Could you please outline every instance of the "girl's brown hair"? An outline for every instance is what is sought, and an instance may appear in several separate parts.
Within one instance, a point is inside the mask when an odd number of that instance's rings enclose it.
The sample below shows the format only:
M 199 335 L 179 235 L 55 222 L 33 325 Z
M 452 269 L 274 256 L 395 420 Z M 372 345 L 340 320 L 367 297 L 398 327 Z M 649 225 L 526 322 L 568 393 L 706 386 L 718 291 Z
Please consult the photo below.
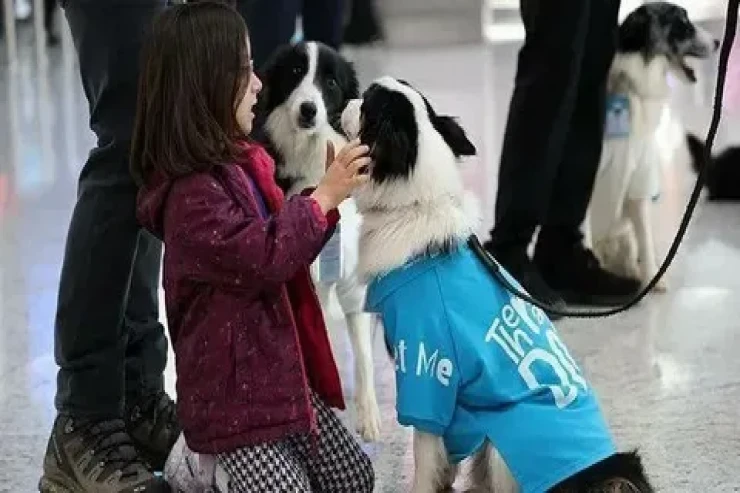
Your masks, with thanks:
M 236 142 L 241 135 L 235 116 L 235 102 L 240 100 L 247 88 L 251 70 L 247 45 L 247 28 L 241 16 L 225 2 L 199 2 L 167 8 L 155 21 L 143 53 L 136 115 L 131 148 L 131 172 L 138 184 L 144 183 L 153 171 L 159 171 L 171 178 L 208 170 L 214 165 L 234 160 L 238 152 Z

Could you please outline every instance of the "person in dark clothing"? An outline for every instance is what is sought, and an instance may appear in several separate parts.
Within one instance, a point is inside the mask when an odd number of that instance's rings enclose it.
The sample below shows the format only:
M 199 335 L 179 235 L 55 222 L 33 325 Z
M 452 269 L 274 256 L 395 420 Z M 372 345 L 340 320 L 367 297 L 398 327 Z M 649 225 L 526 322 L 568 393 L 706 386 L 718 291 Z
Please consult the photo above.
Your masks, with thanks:
M 503 142 L 495 216 L 495 225 L 485 246 L 523 285 L 532 295 L 561 309 L 566 303 L 594 305 L 617 305 L 629 299 L 641 288 L 638 281 L 617 276 L 602 269 L 592 252 L 584 246 L 580 228 L 585 216 L 601 155 L 605 114 L 606 80 L 615 49 L 620 0 L 555 2 L 543 0 L 521 0 L 521 12 L 526 34 L 525 42 L 519 53 L 517 73 Z M 527 254 L 527 248 L 538 225 L 540 229 L 532 261 Z
M 161 468 L 180 431 L 172 402 L 164 391 L 163 372 L 166 364 L 167 344 L 162 325 L 158 322 L 158 295 L 161 243 L 137 224 L 136 213 L 137 188 L 129 171 L 129 155 L 137 93 L 140 46 L 153 18 L 166 8 L 167 0 L 62 0 L 79 59 L 81 77 L 90 112 L 90 125 L 98 140 L 80 174 L 77 200 L 69 228 L 61 274 L 55 328 L 55 356 L 59 368 L 55 403 L 58 412 L 44 460 L 40 491 L 80 491 L 101 493 L 169 491 L 164 481 L 154 476 L 151 470 Z
M 44 25 L 48 46 L 54 46 L 58 44 L 60 40 L 55 28 L 55 22 L 57 6 L 57 0 L 44 0 Z
M 249 27 L 255 67 L 260 69 L 277 47 L 290 42 L 295 32 L 297 17 L 301 15 L 305 40 L 322 42 L 338 50 L 342 40 L 342 20 L 344 0 L 237 0 L 237 7 Z
M 344 43 L 352 45 L 361 45 L 370 44 L 383 39 L 383 33 L 377 10 L 376 0 L 350 0 L 349 21 L 344 29 Z

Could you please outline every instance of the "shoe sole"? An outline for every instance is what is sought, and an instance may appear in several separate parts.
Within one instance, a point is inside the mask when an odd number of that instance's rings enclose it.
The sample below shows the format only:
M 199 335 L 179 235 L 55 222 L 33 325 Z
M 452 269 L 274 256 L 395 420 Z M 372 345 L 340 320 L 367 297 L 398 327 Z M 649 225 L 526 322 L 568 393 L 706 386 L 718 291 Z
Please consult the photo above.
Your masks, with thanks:
M 85 493 L 85 491 L 74 484 L 70 485 L 66 479 L 51 479 L 47 477 L 42 477 L 39 482 L 38 488 L 40 493 Z

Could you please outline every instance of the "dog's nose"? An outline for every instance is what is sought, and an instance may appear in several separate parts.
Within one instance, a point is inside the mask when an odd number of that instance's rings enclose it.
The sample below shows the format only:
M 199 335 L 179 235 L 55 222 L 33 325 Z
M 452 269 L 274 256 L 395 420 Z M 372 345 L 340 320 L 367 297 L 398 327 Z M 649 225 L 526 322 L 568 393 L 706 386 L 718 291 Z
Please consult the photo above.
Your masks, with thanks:
M 311 121 L 315 118 L 317 113 L 317 109 L 316 105 L 312 102 L 302 102 L 299 108 L 301 120 L 302 119 L 305 121 Z

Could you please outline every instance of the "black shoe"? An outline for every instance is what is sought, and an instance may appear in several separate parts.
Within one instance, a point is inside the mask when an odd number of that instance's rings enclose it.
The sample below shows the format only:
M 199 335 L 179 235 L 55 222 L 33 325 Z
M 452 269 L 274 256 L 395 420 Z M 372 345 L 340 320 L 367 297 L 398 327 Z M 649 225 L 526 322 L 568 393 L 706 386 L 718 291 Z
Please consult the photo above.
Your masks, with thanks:
M 163 468 L 168 455 L 180 433 L 181 429 L 177 420 L 175 404 L 164 391 L 143 398 L 127 407 L 126 418 L 127 431 L 131 436 L 138 451 L 154 470 L 161 471 Z
M 574 244 L 569 248 L 555 248 L 539 245 L 535 252 L 534 261 L 546 282 L 561 295 L 568 304 L 611 307 L 628 303 L 639 291 L 642 285 L 638 280 L 620 276 L 603 269 L 593 253 L 579 242 Z
M 39 492 L 46 493 L 149 493 L 169 492 L 170 488 L 165 481 L 154 476 L 146 463 L 139 457 L 122 420 L 84 420 L 61 415 L 56 418 L 43 462 L 43 475 L 39 483 Z
M 566 309 L 566 303 L 545 281 L 540 274 L 537 268 L 528 257 L 525 250 L 516 248 L 506 249 L 497 249 L 489 241 L 483 246 L 522 286 L 530 296 L 543 303 L 548 305 L 557 310 L 562 310 Z M 557 320 L 563 317 L 546 310 L 550 319 Z

